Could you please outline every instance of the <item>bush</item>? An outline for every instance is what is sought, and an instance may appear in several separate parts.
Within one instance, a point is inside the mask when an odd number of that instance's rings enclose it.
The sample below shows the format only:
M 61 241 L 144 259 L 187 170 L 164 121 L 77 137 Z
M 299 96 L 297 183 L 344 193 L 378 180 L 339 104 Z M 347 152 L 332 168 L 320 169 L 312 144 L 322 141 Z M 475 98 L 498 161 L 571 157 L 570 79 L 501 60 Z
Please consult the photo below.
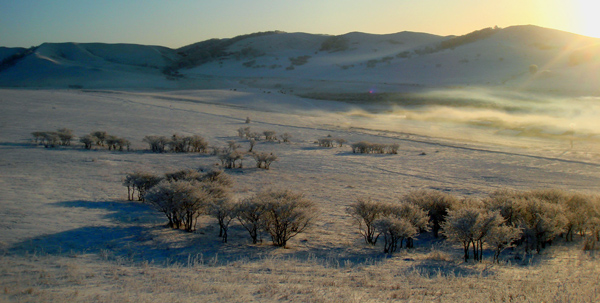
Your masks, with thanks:
M 434 237 L 438 238 L 442 223 L 444 222 L 449 210 L 450 210 L 458 203 L 458 199 L 452 195 L 432 190 L 416 190 L 418 191 L 413 191 L 404 196 L 402 200 L 417 205 L 423 209 L 428 213 L 429 219 Z
M 469 247 L 472 246 L 473 250 L 473 259 L 477 261 L 482 261 L 483 243 L 493 230 L 498 228 L 505 222 L 498 212 L 493 212 L 478 208 L 462 208 L 455 210 L 449 210 L 447 219 L 442 223 L 443 233 L 450 241 L 460 242 L 463 246 L 464 256 L 464 260 L 468 262 L 469 254 Z M 499 237 L 506 236 L 499 233 L 503 232 L 499 230 L 495 232 Z
M 44 145 L 44 147 L 49 148 L 59 146 L 57 145 L 67 146 L 71 144 L 71 141 L 74 136 L 71 129 L 63 128 L 55 132 L 33 132 L 31 133 L 34 138 L 34 143 Z
M 151 151 L 157 153 L 161 153 L 165 152 L 165 149 L 168 143 L 169 142 L 167 138 L 163 136 L 156 136 L 152 135 L 154 136 L 148 136 L 144 137 L 143 142 L 145 142 L 149 144 Z
M 263 217 L 265 230 L 271 237 L 274 246 L 286 247 L 288 240 L 307 229 L 313 222 L 316 218 L 316 209 L 314 203 L 304 198 L 302 194 L 297 193 L 287 190 L 268 190 L 257 194 L 256 199 L 264 203 L 265 210 Z
M 397 249 L 399 243 L 402 249 L 402 243 L 404 239 L 414 237 L 418 232 L 417 228 L 411 224 L 408 220 L 404 218 L 400 218 L 392 216 L 386 216 L 380 219 L 379 219 L 374 222 L 374 226 L 379 233 L 384 235 L 384 253 L 394 253 Z
M 236 168 L 236 164 L 239 160 L 239 163 L 237 167 L 242 168 L 242 161 L 244 157 L 243 152 L 235 151 L 236 150 L 224 153 L 218 155 L 219 158 L 223 167 L 227 169 L 231 169 Z
M 413 248 L 413 239 L 416 234 L 430 230 L 429 229 L 429 217 L 426 211 L 422 209 L 422 208 L 415 204 L 405 202 L 401 202 L 397 204 L 389 204 L 384 207 L 384 213 L 388 216 L 398 219 L 404 220 L 410 224 L 416 229 L 416 233 L 412 236 L 405 235 L 401 237 L 406 240 L 406 248 Z M 402 242 L 400 242 L 400 248 L 402 248 Z
M 111 135 L 108 135 L 105 140 L 108 147 L 108 150 L 116 150 L 123 151 L 125 147 L 129 152 L 130 148 L 130 143 L 128 140 Z
M 100 146 L 104 146 L 104 143 L 107 136 L 108 136 L 106 131 L 94 131 L 90 134 L 96 139 L 96 144 Z
M 571 241 L 576 231 L 583 237 L 593 221 L 598 217 L 596 198 L 579 194 L 568 193 L 560 190 L 545 189 L 522 192 L 512 191 L 504 189 L 492 193 L 485 202 L 487 207 L 492 210 L 498 210 L 505 219 L 508 225 L 516 226 L 522 229 L 523 233 L 516 243 L 524 246 L 526 251 L 535 249 L 538 253 L 555 239 L 558 235 L 564 235 L 567 242 Z
M 81 137 L 79 141 L 84 144 L 84 148 L 88 150 L 92 149 L 91 148 L 95 141 L 96 142 L 93 136 L 88 134 L 83 137 Z
M 143 202 L 145 199 L 145 195 L 148 190 L 164 179 L 158 176 L 148 173 L 140 172 L 136 172 L 127 175 L 124 180 L 123 185 L 127 187 L 128 191 L 128 201 L 133 201 L 134 200 L 136 189 L 138 193 L 138 200 Z
M 349 43 L 348 39 L 342 36 L 331 36 L 324 40 L 321 45 L 320 51 L 323 51 L 334 52 L 347 50 L 349 47 Z
M 207 205 L 213 202 L 214 198 L 209 191 L 206 186 L 201 186 L 197 181 L 170 181 L 164 180 L 149 190 L 144 199 L 159 211 L 165 214 L 168 220 L 168 226 L 177 229 L 182 228 L 189 232 L 195 230 L 198 217 L 205 209 Z
M 217 219 L 219 226 L 219 237 L 221 237 L 223 243 L 227 243 L 228 237 L 228 231 L 230 223 L 235 217 L 236 206 L 230 199 L 226 197 L 221 197 L 223 198 L 213 199 L 207 206 L 207 211 L 209 215 Z
M 277 156 L 272 153 L 262 152 L 258 153 L 254 153 L 253 156 L 256 162 L 257 169 L 258 168 L 263 168 L 269 171 L 271 163 L 278 160 Z
M 391 154 L 396 154 L 399 148 L 399 144 L 396 143 L 392 144 L 385 144 L 373 143 L 365 141 L 361 141 L 351 145 L 353 153 L 375 153 L 382 154 L 386 153 Z
M 253 244 L 257 244 L 258 242 L 262 242 L 261 232 L 264 228 L 264 215 L 266 211 L 266 205 L 263 200 L 261 200 L 259 196 L 255 196 L 248 199 L 243 200 L 236 205 L 235 213 L 237 218 L 240 223 L 248 232 L 252 240 Z
M 64 146 L 67 146 L 71 144 L 71 141 L 74 136 L 72 130 L 66 128 L 62 128 L 57 131 L 57 134 L 60 140 L 60 144 Z
M 275 131 L 268 131 L 268 130 L 263 132 L 266 141 L 275 141 L 277 140 L 276 133 Z
M 375 235 L 377 230 L 375 224 L 375 222 L 385 213 L 385 207 L 383 203 L 374 201 L 370 197 L 365 199 L 359 197 L 356 202 L 347 207 L 346 211 L 355 221 L 359 228 L 359 232 L 363 237 L 366 244 L 375 245 L 380 234 Z

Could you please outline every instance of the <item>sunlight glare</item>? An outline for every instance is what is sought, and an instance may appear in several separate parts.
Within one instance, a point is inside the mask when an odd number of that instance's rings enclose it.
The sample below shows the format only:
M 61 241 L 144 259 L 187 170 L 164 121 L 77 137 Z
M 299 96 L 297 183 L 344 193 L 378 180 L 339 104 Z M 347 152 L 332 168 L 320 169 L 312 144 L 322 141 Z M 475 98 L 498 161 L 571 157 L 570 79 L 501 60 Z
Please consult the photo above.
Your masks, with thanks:
M 600 38 L 600 19 L 598 16 L 598 10 L 597 10 L 599 3 L 594 0 L 578 0 L 573 3 L 577 6 L 576 8 L 577 14 L 580 19 L 577 22 L 580 28 L 579 32 L 583 35 Z

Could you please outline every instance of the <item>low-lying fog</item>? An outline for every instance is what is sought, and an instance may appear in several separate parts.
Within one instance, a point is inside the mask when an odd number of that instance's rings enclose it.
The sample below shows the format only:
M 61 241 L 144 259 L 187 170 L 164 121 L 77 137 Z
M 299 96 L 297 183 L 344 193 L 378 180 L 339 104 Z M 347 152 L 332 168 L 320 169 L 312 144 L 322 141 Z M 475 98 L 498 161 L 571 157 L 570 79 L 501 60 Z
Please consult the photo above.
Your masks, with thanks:
M 458 89 L 438 90 L 409 95 L 387 94 L 374 103 L 361 105 L 345 113 L 353 120 L 352 124 L 367 128 L 413 133 L 436 137 L 457 139 L 513 146 L 524 146 L 542 144 L 569 151 L 572 146 L 581 146 L 584 141 L 586 146 L 600 144 L 600 97 L 583 97 L 553 96 L 521 92 L 505 91 L 479 88 L 475 89 Z

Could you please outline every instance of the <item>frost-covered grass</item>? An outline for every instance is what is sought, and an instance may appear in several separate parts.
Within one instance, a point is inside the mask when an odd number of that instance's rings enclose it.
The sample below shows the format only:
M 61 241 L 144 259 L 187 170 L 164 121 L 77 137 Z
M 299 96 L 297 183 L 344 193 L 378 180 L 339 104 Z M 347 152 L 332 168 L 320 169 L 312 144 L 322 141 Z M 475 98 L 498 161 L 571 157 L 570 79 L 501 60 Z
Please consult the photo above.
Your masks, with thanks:
M 517 261 L 508 251 L 502 258 L 510 263 L 491 264 L 489 253 L 482 264 L 462 263 L 460 246 L 436 241 L 426 234 L 415 242 L 416 249 L 386 256 L 380 247 L 367 247 L 344 209 L 359 196 L 392 201 L 413 189 L 438 189 L 462 196 L 483 197 L 498 188 L 532 189 L 549 188 L 594 192 L 599 181 L 598 154 L 591 148 L 575 145 L 573 149 L 555 142 L 536 142 L 537 146 L 493 145 L 436 138 L 396 130 L 404 128 L 420 130 L 408 121 L 395 121 L 389 128 L 377 127 L 376 117 L 352 117 L 348 105 L 240 89 L 236 91 L 122 92 L 0 90 L 0 183 L 3 188 L 0 192 L 0 300 L 49 302 L 79 301 L 120 302 L 257 301 L 356 302 L 404 300 L 409 301 L 536 302 L 597 301 L 599 271 L 595 254 L 581 251 L 582 241 L 576 236 L 575 244 L 564 245 L 560 242 L 535 257 Z M 216 220 L 202 216 L 197 232 L 191 233 L 165 228 L 166 220 L 146 205 L 127 201 L 127 190 L 121 183 L 127 172 L 148 171 L 159 174 L 186 168 L 211 167 L 220 162 L 216 156 L 187 153 L 151 153 L 142 139 L 148 135 L 201 135 L 213 146 L 227 147 L 227 141 L 236 140 L 245 150 L 250 144 L 237 136 L 237 129 L 248 126 L 255 132 L 270 130 L 293 137 L 289 143 L 257 141 L 255 152 L 272 152 L 280 158 L 267 170 L 256 168 L 252 159 L 244 159 L 244 168 L 226 171 L 235 181 L 233 196 L 243 199 L 265 188 L 292 189 L 303 193 L 319 207 L 319 218 L 311 229 L 290 240 L 289 249 L 278 249 L 267 243 L 253 245 L 244 229 L 233 223 L 227 245 L 220 242 Z M 61 147 L 47 149 L 33 144 L 31 132 L 54 130 L 66 127 L 79 137 L 99 129 L 131 141 L 134 151 L 109 151 L 103 148 Z M 398 154 L 353 154 L 350 145 L 334 149 L 318 147 L 315 141 L 329 135 L 352 142 L 399 143 Z

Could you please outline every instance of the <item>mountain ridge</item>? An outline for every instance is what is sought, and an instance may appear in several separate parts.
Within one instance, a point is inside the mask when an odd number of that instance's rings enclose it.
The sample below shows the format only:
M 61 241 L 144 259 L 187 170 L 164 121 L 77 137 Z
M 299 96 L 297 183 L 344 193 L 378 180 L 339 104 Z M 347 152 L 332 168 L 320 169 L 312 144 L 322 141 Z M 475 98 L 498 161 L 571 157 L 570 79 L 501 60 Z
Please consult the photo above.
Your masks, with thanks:
M 234 82 L 270 88 L 286 86 L 305 81 L 336 81 L 342 83 L 370 82 L 377 83 L 389 90 L 395 84 L 400 91 L 408 85 L 428 87 L 467 86 L 500 86 L 508 88 L 583 94 L 599 94 L 600 80 L 595 76 L 600 62 L 598 51 L 599 39 L 532 25 L 521 25 L 504 28 L 484 28 L 461 36 L 444 36 L 406 31 L 390 34 L 372 34 L 352 32 L 337 36 L 305 33 L 288 33 L 279 31 L 261 32 L 224 39 L 211 39 L 174 49 L 166 47 L 134 44 L 78 43 L 45 43 L 33 48 L 0 48 L 0 87 L 136 87 L 181 89 L 200 87 L 223 87 Z M 366 90 L 349 83 L 343 90 Z

